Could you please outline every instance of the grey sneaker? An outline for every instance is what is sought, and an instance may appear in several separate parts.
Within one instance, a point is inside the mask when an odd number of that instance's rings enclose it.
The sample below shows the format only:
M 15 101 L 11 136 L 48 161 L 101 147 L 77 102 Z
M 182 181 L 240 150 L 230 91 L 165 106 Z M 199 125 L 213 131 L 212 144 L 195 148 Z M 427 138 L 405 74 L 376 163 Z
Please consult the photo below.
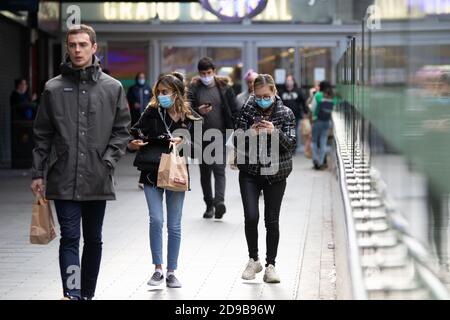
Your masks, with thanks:
M 259 260 L 256 261 L 252 258 L 250 258 L 244 271 L 242 275 L 242 279 L 247 280 L 254 280 L 255 278 L 255 274 L 261 272 L 263 268 Z
M 150 286 L 158 286 L 163 282 L 164 278 L 164 276 L 162 272 L 160 271 L 155 271 L 152 276 L 150 280 L 146 283 Z
M 182 286 L 182 285 L 179 280 L 178 280 L 174 274 L 170 274 L 166 279 L 166 283 L 167 287 L 172 288 L 181 288 Z
M 264 277 L 263 276 L 263 281 L 267 283 L 280 283 L 280 279 L 278 275 L 275 270 L 275 267 L 272 265 L 270 264 L 266 267 Z

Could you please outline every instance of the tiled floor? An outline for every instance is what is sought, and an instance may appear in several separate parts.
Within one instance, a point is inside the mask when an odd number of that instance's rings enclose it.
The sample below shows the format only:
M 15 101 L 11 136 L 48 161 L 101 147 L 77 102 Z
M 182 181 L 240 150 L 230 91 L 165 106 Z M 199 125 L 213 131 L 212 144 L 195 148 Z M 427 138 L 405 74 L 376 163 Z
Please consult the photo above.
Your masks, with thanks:
M 103 232 L 104 244 L 102 265 L 97 288 L 96 299 L 318 299 L 335 299 L 334 273 L 334 251 L 328 248 L 328 243 L 333 242 L 332 227 L 332 211 L 330 181 L 332 177 L 329 172 L 316 172 L 311 169 L 311 162 L 302 156 L 294 158 L 294 171 L 289 179 L 280 217 L 280 231 L 281 235 L 277 260 L 277 270 L 282 280 L 280 284 L 264 284 L 261 272 L 254 281 L 243 281 L 240 277 L 248 258 L 244 232 L 242 207 L 236 171 L 227 169 L 226 213 L 222 221 L 204 220 L 202 214 L 204 210 L 197 166 L 191 165 L 192 189 L 186 196 L 183 218 L 182 239 L 178 275 L 183 284 L 182 289 L 168 289 L 164 286 L 151 289 L 146 284 L 153 269 L 149 247 L 148 232 L 148 216 L 144 194 L 137 187 L 138 172 L 131 166 L 132 158 L 128 155 L 121 162 L 116 174 L 118 200 L 108 203 Z M 58 262 L 58 241 L 56 240 L 45 246 L 31 245 L 28 241 L 32 197 L 29 191 L 29 172 L 1 170 L 0 178 L 0 299 L 59 299 L 61 295 Z M 260 253 L 263 258 L 265 254 L 265 233 L 263 219 L 260 219 Z

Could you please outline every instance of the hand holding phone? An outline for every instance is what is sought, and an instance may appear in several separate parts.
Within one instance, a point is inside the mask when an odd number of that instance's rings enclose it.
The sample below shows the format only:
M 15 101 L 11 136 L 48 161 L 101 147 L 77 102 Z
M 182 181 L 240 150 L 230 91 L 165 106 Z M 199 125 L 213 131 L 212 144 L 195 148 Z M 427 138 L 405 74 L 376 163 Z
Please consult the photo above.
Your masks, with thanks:
M 204 104 L 200 106 L 198 110 L 201 115 L 205 115 L 211 111 L 212 110 L 212 106 L 211 103 L 204 103 Z

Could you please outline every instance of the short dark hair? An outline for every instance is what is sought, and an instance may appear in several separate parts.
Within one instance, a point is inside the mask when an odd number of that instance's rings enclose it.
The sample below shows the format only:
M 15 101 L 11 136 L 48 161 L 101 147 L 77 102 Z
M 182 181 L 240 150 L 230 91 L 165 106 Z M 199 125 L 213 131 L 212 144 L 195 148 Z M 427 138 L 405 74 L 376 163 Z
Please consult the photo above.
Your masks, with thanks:
M 15 86 L 15 88 L 17 88 L 19 84 L 23 81 L 26 81 L 26 78 L 22 77 L 18 78 L 14 80 Z
M 329 97 L 333 97 L 333 89 L 331 84 L 327 81 L 322 81 L 321 83 L 320 81 L 319 88 L 320 88 L 319 90 Z
M 83 24 L 79 24 L 81 25 L 74 25 L 69 28 L 66 35 L 66 44 L 68 44 L 68 41 L 69 35 L 76 34 L 84 33 L 88 34 L 89 37 L 92 45 L 96 43 L 96 33 L 94 29 L 90 26 Z
M 205 71 L 211 69 L 215 70 L 216 68 L 212 58 L 208 57 L 204 57 L 200 59 L 198 63 L 198 71 Z

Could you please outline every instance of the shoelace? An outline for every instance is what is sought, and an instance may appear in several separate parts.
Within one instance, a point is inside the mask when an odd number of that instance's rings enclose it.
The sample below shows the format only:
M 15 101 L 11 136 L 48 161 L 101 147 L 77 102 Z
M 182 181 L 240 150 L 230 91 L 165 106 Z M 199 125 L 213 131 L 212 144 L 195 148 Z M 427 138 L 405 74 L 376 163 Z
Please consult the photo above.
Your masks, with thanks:
M 152 277 L 152 280 L 156 280 L 156 281 L 161 279 L 162 274 L 158 272 L 155 272 Z

